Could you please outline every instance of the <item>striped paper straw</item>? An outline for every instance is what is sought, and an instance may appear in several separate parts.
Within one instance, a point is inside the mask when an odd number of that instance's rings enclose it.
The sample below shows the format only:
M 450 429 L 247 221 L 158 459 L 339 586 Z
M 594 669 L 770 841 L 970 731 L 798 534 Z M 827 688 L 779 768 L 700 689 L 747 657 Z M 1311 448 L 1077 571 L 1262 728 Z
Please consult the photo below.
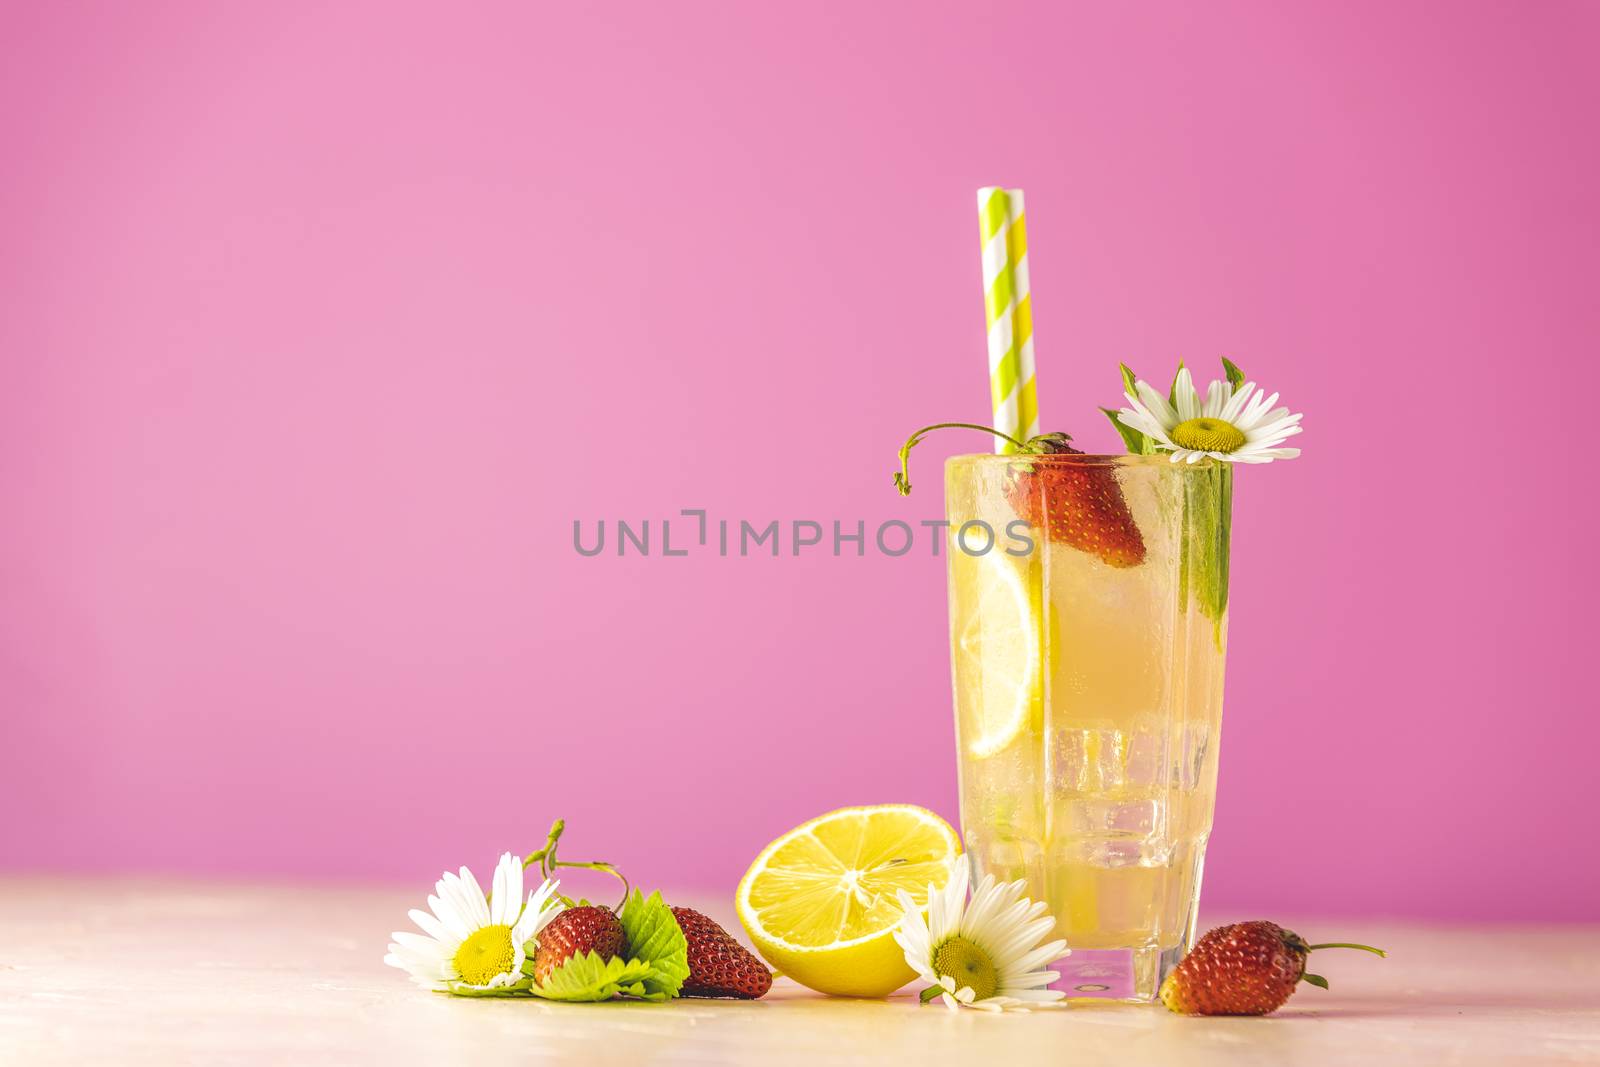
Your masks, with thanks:
M 978 192 L 990 381 L 995 429 L 1023 440 L 1039 433 L 1023 191 L 986 186 Z M 1016 451 L 1011 444 L 996 438 L 996 452 L 1006 453 Z

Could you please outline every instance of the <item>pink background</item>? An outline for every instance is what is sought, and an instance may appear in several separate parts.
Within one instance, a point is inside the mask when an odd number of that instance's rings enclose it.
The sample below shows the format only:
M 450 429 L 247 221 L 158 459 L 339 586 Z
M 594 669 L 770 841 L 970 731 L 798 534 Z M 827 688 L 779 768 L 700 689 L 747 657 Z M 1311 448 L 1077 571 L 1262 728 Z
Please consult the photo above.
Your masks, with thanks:
M 798 821 L 839 804 L 912 800 L 956 816 L 941 559 L 577 557 L 570 523 L 709 508 L 713 518 L 924 519 L 939 514 L 938 460 L 976 440 L 929 441 L 920 457 L 922 492 L 902 502 L 888 484 L 896 446 L 921 422 L 987 417 L 974 188 L 999 181 L 1028 190 L 1044 422 L 1105 450 L 1115 441 L 1093 405 L 1116 401 L 1118 359 L 1163 377 L 1181 355 L 1210 372 L 1225 352 L 1307 414 L 1304 459 L 1240 474 L 1226 742 L 1207 901 L 1238 909 L 1600 919 L 1600 867 L 1590 810 L 1600 723 L 1577 650 L 1594 646 L 1593 461 L 1592 375 L 1597 345 L 1597 8 L 1585 4 L 1123 5 L 704 6 L 7 3 L 0 10 L 0 865 L 17 870 L 164 870 L 241 875 L 431 879 L 442 867 L 536 846 L 556 813 L 574 823 L 573 848 L 625 863 L 642 882 L 730 889 L 761 844 Z

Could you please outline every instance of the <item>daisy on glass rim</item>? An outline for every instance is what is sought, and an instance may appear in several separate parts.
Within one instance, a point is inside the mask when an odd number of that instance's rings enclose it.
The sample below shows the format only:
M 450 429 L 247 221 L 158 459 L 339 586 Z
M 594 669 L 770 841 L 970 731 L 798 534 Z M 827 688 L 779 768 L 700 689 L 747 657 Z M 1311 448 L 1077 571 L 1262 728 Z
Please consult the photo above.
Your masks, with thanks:
M 913 970 L 930 985 L 922 994 L 923 1003 L 939 997 L 951 1009 L 966 1006 L 989 1011 L 1025 1011 L 1031 1008 L 1058 1006 L 1065 993 L 1045 987 L 1059 978 L 1059 972 L 1040 969 L 1069 954 L 1065 940 L 1038 943 L 1056 927 L 1044 904 L 1025 897 L 1023 880 L 998 885 L 992 875 L 985 875 L 968 902 L 969 873 L 966 857 L 957 857 L 946 885 L 941 890 L 930 886 L 925 917 L 904 889 L 898 895 L 905 913 L 893 936 Z
M 1299 448 L 1280 447 L 1286 439 L 1301 432 L 1301 414 L 1276 406 L 1279 394 L 1267 394 L 1250 381 L 1241 382 L 1236 388 L 1226 379 L 1211 382 L 1202 400 L 1187 369 L 1180 366 L 1170 400 L 1143 380 L 1135 380 L 1131 391 L 1125 394 L 1130 405 L 1115 413 L 1120 424 L 1147 436 L 1156 448 L 1172 452 L 1171 461 L 1194 463 L 1205 457 L 1227 462 L 1258 463 L 1297 457 Z
M 469 869 L 463 866 L 457 875 L 446 871 L 436 885 L 436 894 L 428 897 L 429 912 L 414 908 L 408 915 L 427 936 L 407 931 L 395 932 L 383 962 L 407 971 L 413 982 L 431 991 L 484 990 L 508 987 L 524 978 L 525 946 L 564 908 L 556 893 L 559 882 L 546 880 L 523 901 L 523 862 L 508 852 L 501 855 L 493 877 L 491 894 L 487 898 Z

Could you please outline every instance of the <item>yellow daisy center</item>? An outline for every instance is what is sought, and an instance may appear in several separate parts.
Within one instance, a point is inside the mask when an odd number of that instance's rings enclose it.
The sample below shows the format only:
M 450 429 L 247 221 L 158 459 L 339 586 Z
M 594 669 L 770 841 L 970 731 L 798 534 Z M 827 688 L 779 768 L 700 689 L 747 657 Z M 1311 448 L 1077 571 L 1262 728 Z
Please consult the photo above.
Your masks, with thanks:
M 1246 443 L 1246 435 L 1230 423 L 1220 419 L 1207 417 L 1199 417 L 1184 421 L 1175 427 L 1170 435 L 1172 441 L 1183 448 L 1207 452 L 1233 452 Z
M 975 999 L 980 1000 L 993 996 L 998 988 L 998 972 L 990 956 L 971 941 L 958 936 L 946 941 L 937 948 L 934 955 L 933 966 L 936 974 L 953 978 L 957 990 L 969 986 L 973 991 Z
M 473 985 L 485 985 L 496 976 L 510 971 L 514 961 L 514 950 L 511 927 L 501 924 L 481 927 L 464 940 L 453 958 L 453 966 L 463 981 Z

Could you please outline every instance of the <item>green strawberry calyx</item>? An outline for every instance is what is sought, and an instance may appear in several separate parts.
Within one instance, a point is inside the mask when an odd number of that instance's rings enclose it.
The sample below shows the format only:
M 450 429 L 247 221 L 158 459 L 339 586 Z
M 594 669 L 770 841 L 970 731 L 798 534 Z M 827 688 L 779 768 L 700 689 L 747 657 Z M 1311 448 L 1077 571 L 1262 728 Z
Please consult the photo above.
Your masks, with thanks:
M 909 452 L 930 432 L 941 429 L 970 429 L 989 433 L 1010 443 L 1020 455 L 1045 455 L 1060 454 L 1075 451 L 1070 445 L 1071 435 L 1060 432 L 1049 432 L 1036 435 L 1025 440 L 1020 440 L 993 427 L 980 424 L 960 422 L 945 422 L 925 426 L 914 432 L 899 450 L 900 470 L 894 473 L 893 482 L 900 495 L 905 496 L 910 494 L 912 487 L 909 477 Z

